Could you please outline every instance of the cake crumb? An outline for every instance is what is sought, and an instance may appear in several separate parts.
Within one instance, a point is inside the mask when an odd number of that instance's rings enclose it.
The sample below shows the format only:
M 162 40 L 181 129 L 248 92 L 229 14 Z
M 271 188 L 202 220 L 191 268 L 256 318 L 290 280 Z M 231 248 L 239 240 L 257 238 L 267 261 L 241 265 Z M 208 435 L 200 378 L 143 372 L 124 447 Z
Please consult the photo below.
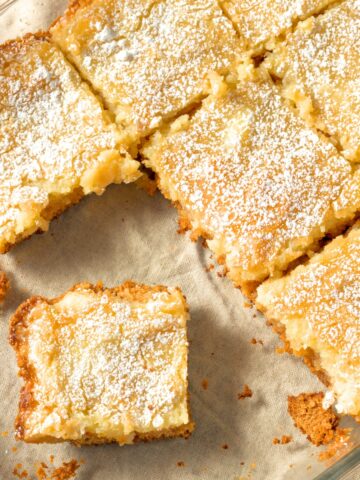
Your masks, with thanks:
M 2 437 L 7 437 L 9 434 L 9 432 L 7 431 L 2 431 L 0 434 Z
M 250 341 L 251 344 L 255 345 L 257 344 L 264 345 L 263 340 L 259 339 L 257 339 L 253 337 Z
M 11 451 L 15 453 L 17 450 L 17 446 L 16 448 L 15 446 L 11 448 Z
M 227 450 L 229 448 L 228 443 L 227 445 L 226 443 L 222 445 L 222 449 Z
M 290 443 L 292 439 L 292 437 L 287 435 L 283 435 L 280 439 L 276 437 L 272 439 L 274 440 L 271 442 L 275 445 L 282 444 L 280 445 L 284 445 Z
M 10 282 L 5 272 L 0 272 L 0 302 L 1 304 L 4 300 L 9 290 L 10 286 Z
M 75 478 L 77 470 L 80 468 L 80 464 L 77 460 L 73 459 L 68 462 L 63 462 L 61 466 L 53 469 L 51 472 L 49 469 L 50 468 L 46 463 L 42 462 L 37 470 L 37 480 L 69 480 Z
M 206 269 L 205 268 L 206 272 L 210 272 L 214 270 L 215 267 L 214 264 L 209 264 L 207 268 Z
M 178 467 L 184 467 L 185 465 L 184 461 L 178 461 L 177 464 Z
M 26 470 L 22 470 L 21 472 L 22 466 L 22 465 L 23 464 L 19 463 L 15 465 L 15 467 L 12 472 L 15 477 L 19 479 L 24 479 L 28 478 L 28 473 Z
M 247 384 L 244 384 L 243 390 L 242 392 L 238 394 L 238 399 L 241 400 L 245 399 L 246 398 L 251 398 L 253 394 L 252 390 L 251 390 Z
M 330 444 L 334 439 L 335 433 L 339 424 L 339 419 L 331 407 L 324 409 L 323 406 L 324 392 L 316 393 L 303 393 L 297 396 L 288 396 L 288 411 L 294 422 L 296 427 L 300 429 L 315 446 Z
M 201 382 L 201 385 L 204 390 L 207 390 L 208 389 L 208 385 L 209 385 L 208 379 L 204 378 Z
M 329 466 L 334 463 L 340 458 L 347 453 L 354 447 L 353 443 L 350 439 L 350 435 L 352 430 L 351 428 L 337 428 L 334 435 L 333 441 L 327 445 L 326 450 L 321 452 L 318 456 L 318 460 L 327 462 Z

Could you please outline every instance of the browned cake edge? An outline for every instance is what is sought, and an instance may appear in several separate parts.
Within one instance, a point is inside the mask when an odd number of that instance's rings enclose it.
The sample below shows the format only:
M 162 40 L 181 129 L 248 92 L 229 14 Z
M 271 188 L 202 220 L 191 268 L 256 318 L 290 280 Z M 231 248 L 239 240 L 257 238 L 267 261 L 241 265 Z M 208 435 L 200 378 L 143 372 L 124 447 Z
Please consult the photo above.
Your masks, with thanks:
M 50 44 L 50 36 L 48 32 L 44 31 L 37 31 L 39 32 L 25 34 L 24 36 L 9 40 L 3 43 L 0 43 L 0 56 L 2 52 L 14 54 L 19 53 L 26 46 L 30 45 L 35 42 L 39 42 L 46 41 Z M 1 61 L 1 55 L 0 58 Z
M 69 0 L 68 6 L 67 7 L 65 11 L 50 24 L 49 30 L 51 31 L 51 29 L 55 27 L 58 23 L 62 23 L 63 21 L 67 21 L 74 17 L 76 15 L 77 11 L 89 5 L 95 1 L 93 0 Z
M 285 326 L 281 324 L 281 322 L 267 315 L 266 309 L 262 308 L 257 304 L 255 304 L 256 308 L 262 313 L 263 313 L 267 321 L 268 326 L 272 327 L 273 331 L 278 335 L 283 344 L 284 351 L 297 357 L 301 357 L 305 364 L 310 370 L 313 373 L 321 380 L 324 385 L 331 388 L 331 384 L 330 379 L 327 374 L 325 370 L 320 367 L 320 357 L 314 350 L 310 348 L 298 350 L 294 350 L 291 346 L 289 341 L 286 336 L 286 330 Z
M 28 315 L 37 303 L 43 300 L 41 297 L 32 297 L 20 305 L 10 320 L 9 335 L 9 343 L 14 349 L 16 353 L 17 362 L 19 370 L 18 375 L 23 378 L 24 384 L 21 389 L 17 416 L 15 420 L 15 438 L 24 440 L 25 434 L 25 426 L 27 418 L 35 408 L 37 404 L 34 398 L 33 391 L 36 380 L 36 374 L 29 360 L 28 328 Z
M 167 292 L 168 288 L 162 285 L 150 286 L 134 282 L 129 280 L 118 286 L 111 288 L 107 288 L 100 282 L 95 285 L 85 282 L 76 284 L 60 296 L 50 299 L 40 296 L 34 296 L 22 303 L 10 319 L 9 334 L 9 342 L 15 351 L 19 370 L 18 376 L 23 378 L 24 384 L 21 389 L 17 416 L 15 420 L 15 435 L 17 439 L 30 443 L 60 443 L 67 441 L 46 436 L 36 442 L 26 439 L 26 420 L 35 409 L 37 404 L 33 392 L 37 379 L 35 370 L 29 360 L 28 325 L 28 314 L 40 301 L 51 305 L 60 301 L 67 293 L 81 289 L 89 290 L 95 293 L 103 292 L 122 299 L 130 301 L 146 302 L 154 292 Z M 191 414 L 188 394 L 188 411 L 190 419 L 189 423 L 175 428 L 146 433 L 135 432 L 133 442 L 148 441 L 168 437 L 180 437 L 187 438 L 193 430 L 195 425 L 191 418 Z M 80 445 L 88 445 L 93 444 L 116 443 L 112 440 L 108 440 L 89 433 L 83 440 L 71 442 Z M 186 298 L 178 287 L 176 287 L 185 300 L 185 308 L 188 312 L 188 307 L 186 303 Z

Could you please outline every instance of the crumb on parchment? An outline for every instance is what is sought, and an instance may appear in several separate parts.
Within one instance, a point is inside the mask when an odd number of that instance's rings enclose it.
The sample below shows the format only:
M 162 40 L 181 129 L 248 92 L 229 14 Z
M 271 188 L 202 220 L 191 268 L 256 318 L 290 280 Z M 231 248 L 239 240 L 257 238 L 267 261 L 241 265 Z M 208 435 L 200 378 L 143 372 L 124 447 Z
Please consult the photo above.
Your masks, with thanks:
M 0 270 L 0 302 L 1 304 L 4 300 L 9 290 L 10 286 L 10 282 L 5 272 L 1 272 Z
M 243 389 L 244 390 L 240 393 L 238 393 L 238 399 L 241 400 L 245 399 L 246 398 L 251 398 L 253 394 L 252 390 L 250 388 L 247 384 L 244 384 Z

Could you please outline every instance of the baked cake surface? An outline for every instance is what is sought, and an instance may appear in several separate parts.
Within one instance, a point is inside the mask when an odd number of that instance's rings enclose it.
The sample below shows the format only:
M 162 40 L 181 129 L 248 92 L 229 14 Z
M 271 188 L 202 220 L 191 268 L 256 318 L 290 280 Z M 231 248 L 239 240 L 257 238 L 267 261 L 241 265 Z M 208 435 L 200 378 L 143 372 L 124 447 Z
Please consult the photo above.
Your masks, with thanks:
M 353 176 L 350 164 L 338 154 L 333 145 L 307 126 L 284 102 L 273 85 L 266 81 L 261 80 L 244 83 L 222 95 L 208 97 L 194 116 L 182 116 L 168 128 L 154 134 L 143 150 L 146 164 L 157 173 L 159 186 L 164 195 L 180 206 L 182 219 L 189 223 L 194 232 L 208 238 L 207 242 L 221 263 L 225 262 L 229 277 L 247 293 L 251 293 L 256 284 L 286 268 L 295 259 L 312 250 L 323 236 L 353 218 L 355 210 L 360 208 L 360 186 Z
M 35 296 L 20 306 L 11 321 L 10 341 L 16 352 L 21 375 L 25 381 L 21 396 L 16 426 L 17 437 L 28 442 L 53 442 L 69 440 L 81 444 L 117 442 L 121 444 L 167 436 L 187 436 L 194 426 L 189 418 L 187 384 L 187 344 L 186 324 L 188 317 L 186 301 L 178 288 L 152 287 L 127 282 L 119 287 L 106 289 L 100 285 L 78 284 L 61 297 L 51 300 Z
M 54 25 L 51 30 L 52 36 L 82 73 L 102 95 L 110 109 L 116 113 L 118 123 L 126 127 L 126 131 L 133 140 L 145 135 L 160 125 L 162 121 L 175 115 L 197 102 L 207 89 L 207 76 L 212 72 L 227 73 L 234 63 L 239 49 L 238 41 L 231 23 L 223 14 L 216 0 L 165 0 L 160 2 L 156 0 L 76 0 Z
M 83 194 L 94 192 L 100 194 L 110 182 L 135 181 L 139 176 L 138 163 L 130 158 L 119 140 L 120 134 L 99 102 L 56 46 L 50 44 L 45 34 L 40 33 L 0 45 L 0 252 L 4 252 L 12 244 L 38 230 L 46 230 L 51 219 L 71 204 L 79 200 Z
M 333 391 L 339 413 L 350 414 L 360 419 L 360 267 L 360 225 L 358 222 L 346 236 L 340 236 L 330 242 L 322 252 L 312 257 L 308 264 L 299 266 L 284 278 L 267 281 L 257 289 L 257 306 L 274 324 L 284 330 L 285 337 L 294 352 L 307 358 Z
M 282 78 L 283 95 L 296 103 L 302 116 L 321 130 L 332 136 L 344 150 L 344 155 L 351 160 L 360 161 L 360 64 L 359 60 L 360 42 L 360 2 L 356 0 L 346 0 L 316 18 L 311 18 L 299 24 L 294 33 L 288 36 L 285 42 L 280 42 L 274 52 L 267 61 L 267 65 L 274 74 Z
M 220 0 L 225 12 L 233 22 L 246 49 L 252 49 L 256 51 L 264 47 L 266 43 L 274 39 L 287 30 L 298 20 L 307 17 L 319 11 L 335 1 L 333 0 L 227 0 Z

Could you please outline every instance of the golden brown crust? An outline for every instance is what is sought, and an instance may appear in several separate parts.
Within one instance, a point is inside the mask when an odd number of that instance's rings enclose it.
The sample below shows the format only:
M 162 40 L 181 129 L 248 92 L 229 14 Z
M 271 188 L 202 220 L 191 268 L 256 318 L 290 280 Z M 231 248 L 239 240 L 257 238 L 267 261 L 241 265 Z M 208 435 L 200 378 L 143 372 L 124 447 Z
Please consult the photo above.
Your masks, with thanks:
M 133 439 L 133 443 L 137 443 L 146 442 L 168 438 L 181 437 L 185 439 L 189 438 L 196 424 L 191 420 L 188 424 L 177 427 L 147 433 L 137 432 Z M 105 438 L 102 438 L 92 434 L 87 433 L 80 441 L 72 441 L 72 443 L 78 446 L 87 445 L 95 445 L 108 444 L 117 443 L 113 440 L 109 440 Z M 47 442 L 49 440 L 43 440 Z
M 34 33 L 28 33 L 24 36 L 9 40 L 1 44 L 0 45 L 0 62 L 1 64 L 3 54 L 10 54 L 15 55 L 22 51 L 25 47 L 39 41 L 39 42 L 46 41 L 50 42 L 50 33 L 43 31 L 39 31 Z
M 83 189 L 80 186 L 68 194 L 62 196 L 50 201 L 48 206 L 42 211 L 41 216 L 45 219 L 49 221 L 53 220 L 59 216 L 70 207 L 80 202 L 80 201 L 84 196 Z
M 49 28 L 49 29 L 53 28 L 56 24 L 61 22 L 65 20 L 68 20 L 75 16 L 76 12 L 82 8 L 91 4 L 95 0 L 70 0 L 67 8 L 63 14 L 55 19 L 51 24 Z
M 26 420 L 35 408 L 36 404 L 33 393 L 33 388 L 36 381 L 36 375 L 34 370 L 29 361 L 28 330 L 27 332 L 28 323 L 27 319 L 29 313 L 39 301 L 43 301 L 41 297 L 32 297 L 19 306 L 15 313 L 10 320 L 9 343 L 15 349 L 19 371 L 18 375 L 24 379 L 24 385 L 21 390 L 20 395 L 18 415 L 15 420 L 15 430 L 16 438 L 20 439 L 24 439 L 25 428 Z
M 137 283 L 131 280 L 127 280 L 122 284 L 118 286 L 110 288 L 107 288 L 103 286 L 102 282 L 98 282 L 96 285 L 86 282 L 77 283 L 61 296 L 50 300 L 44 299 L 47 303 L 52 304 L 56 303 L 62 299 L 68 292 L 82 289 L 89 290 L 95 293 L 106 293 L 112 296 L 126 300 L 131 301 L 144 302 L 148 301 L 152 294 L 156 292 L 168 292 L 168 287 L 161 285 L 151 286 Z M 175 289 L 180 292 L 179 288 Z
M 51 300 L 41 296 L 35 296 L 27 300 L 19 306 L 10 320 L 9 337 L 9 343 L 15 349 L 19 371 L 18 375 L 24 379 L 24 385 L 21 390 L 20 395 L 18 414 L 15 421 L 15 434 L 17 439 L 26 441 L 25 436 L 25 427 L 27 419 L 35 408 L 37 404 L 34 398 L 33 390 L 36 383 L 36 374 L 29 360 L 28 327 L 28 320 L 29 312 L 35 307 L 37 303 L 45 303 L 52 305 L 60 301 L 67 293 L 78 290 L 89 290 L 95 293 L 105 293 L 115 297 L 130 301 L 144 302 L 148 301 L 150 296 L 156 292 L 165 292 L 169 289 L 163 285 L 150 286 L 143 284 L 139 284 L 133 281 L 129 280 L 120 285 L 112 288 L 107 288 L 103 286 L 102 281 L 95 284 L 84 282 L 76 284 L 63 294 Z M 134 441 L 148 441 L 156 438 L 160 438 L 180 436 L 186 438 L 189 436 L 194 428 L 194 423 L 190 420 L 189 424 L 174 428 L 145 434 L 141 433 L 136 434 Z M 79 442 L 72 442 L 79 445 L 84 444 L 88 444 L 115 443 L 106 439 L 102 439 L 95 435 L 89 434 Z M 62 442 L 62 440 L 44 436 L 38 443 L 55 443 Z M 177 291 L 182 292 L 179 288 L 175 287 Z M 188 400 L 188 411 L 189 409 L 189 398 Z
M 191 420 L 185 425 L 181 425 L 181 426 L 163 430 L 146 433 L 139 432 L 135 433 L 133 440 L 134 444 L 143 442 L 147 442 L 155 440 L 159 440 L 167 438 L 181 437 L 187 439 L 192 433 L 195 427 L 195 423 Z M 87 432 L 80 440 L 69 442 L 77 446 L 103 445 L 116 443 L 116 441 L 101 437 Z M 29 442 L 22 436 L 17 435 L 17 439 L 21 440 L 28 443 L 35 443 L 39 444 L 44 443 L 61 443 L 68 442 L 68 440 L 61 439 L 48 436 L 43 436 L 40 440 L 36 441 L 32 440 Z M 24 433 L 22 427 L 21 429 L 22 434 Z
M 330 387 L 330 380 L 327 374 L 323 369 L 318 367 L 319 363 L 319 357 L 312 349 L 308 348 L 309 349 L 296 350 L 292 349 L 288 340 L 286 336 L 286 329 L 284 325 L 272 318 L 266 317 L 268 325 L 272 327 L 273 331 L 279 336 L 283 343 L 283 350 L 288 353 L 302 358 L 304 362 L 311 372 L 317 376 L 322 382 L 325 386 Z M 266 312 L 257 306 L 258 310 L 259 310 L 266 315 Z

